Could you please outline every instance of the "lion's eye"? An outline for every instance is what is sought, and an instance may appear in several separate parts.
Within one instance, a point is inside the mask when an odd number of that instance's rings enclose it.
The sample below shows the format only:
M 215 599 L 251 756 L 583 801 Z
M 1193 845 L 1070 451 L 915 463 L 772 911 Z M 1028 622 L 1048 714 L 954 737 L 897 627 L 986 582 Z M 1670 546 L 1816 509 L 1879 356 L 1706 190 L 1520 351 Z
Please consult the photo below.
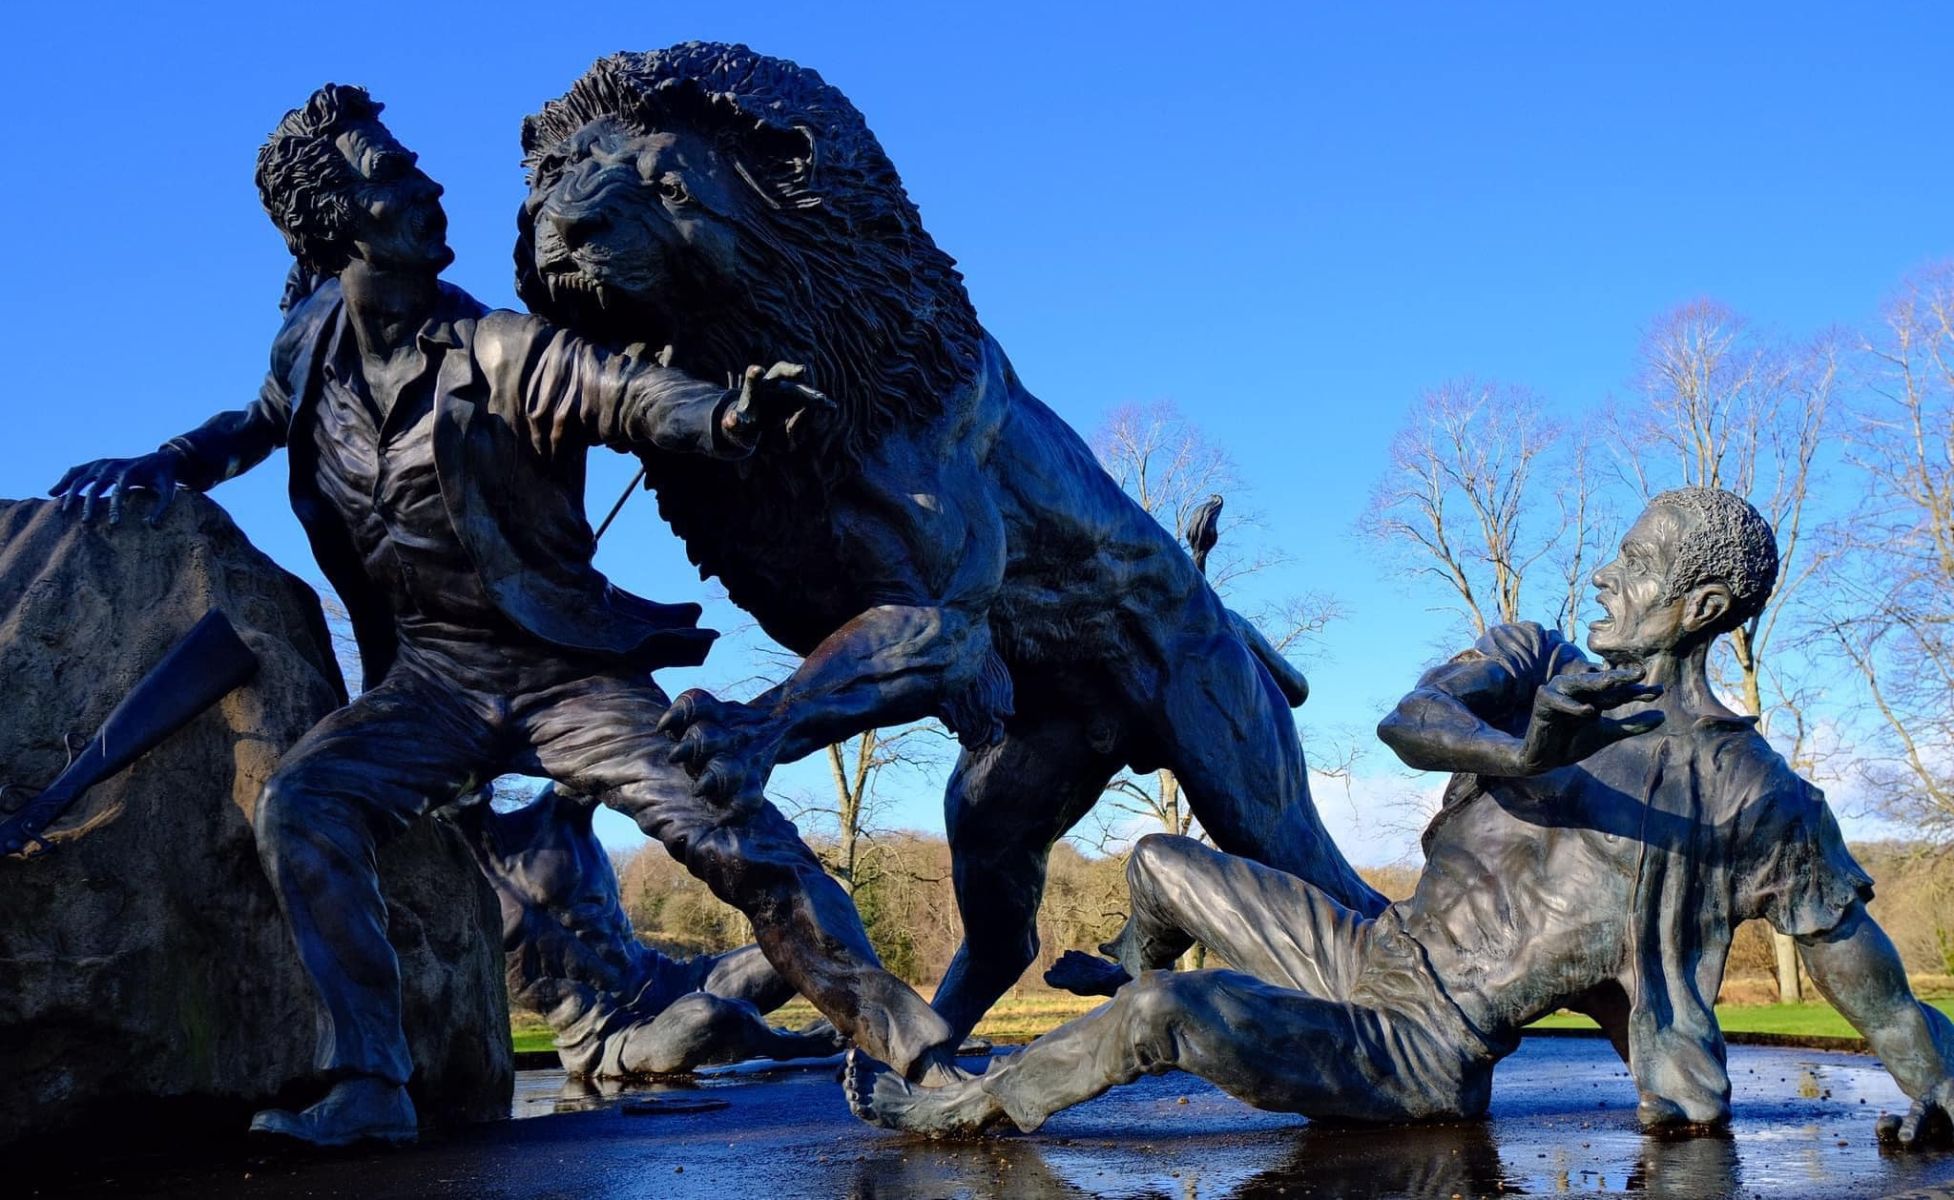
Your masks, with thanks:
M 682 204 L 689 203 L 691 197 L 682 180 L 674 175 L 667 175 L 657 181 L 656 186 L 661 199 L 671 204 Z

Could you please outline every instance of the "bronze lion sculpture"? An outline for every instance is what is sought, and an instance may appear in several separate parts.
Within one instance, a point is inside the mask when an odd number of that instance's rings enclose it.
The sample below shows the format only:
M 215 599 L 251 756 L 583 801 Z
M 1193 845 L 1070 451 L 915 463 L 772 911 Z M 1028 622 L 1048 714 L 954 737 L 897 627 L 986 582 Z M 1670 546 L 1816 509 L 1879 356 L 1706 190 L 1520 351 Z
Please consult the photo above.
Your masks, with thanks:
M 773 768 L 867 729 L 938 716 L 963 744 L 945 802 L 964 941 L 932 1003 L 963 1035 L 1036 957 L 1035 919 L 1051 844 L 1087 813 L 1117 770 L 1171 768 L 1216 846 L 1299 875 L 1367 915 L 1384 903 L 1351 869 L 1319 822 L 1289 708 L 1305 696 L 1304 681 L 1217 597 L 1171 534 L 1124 494 L 1073 430 L 1026 390 L 977 317 L 952 259 L 936 246 L 860 111 L 812 70 L 735 45 L 695 43 L 604 59 L 522 128 L 531 186 L 519 220 L 518 291 L 531 309 L 590 336 L 649 347 L 694 376 L 717 379 L 755 362 L 802 362 L 833 408 L 792 424 L 739 464 L 675 455 L 647 455 L 647 484 L 703 577 L 715 577 L 770 636 L 805 659 L 789 678 L 744 705 L 689 692 L 665 720 L 701 791 L 729 799 L 758 793 Z

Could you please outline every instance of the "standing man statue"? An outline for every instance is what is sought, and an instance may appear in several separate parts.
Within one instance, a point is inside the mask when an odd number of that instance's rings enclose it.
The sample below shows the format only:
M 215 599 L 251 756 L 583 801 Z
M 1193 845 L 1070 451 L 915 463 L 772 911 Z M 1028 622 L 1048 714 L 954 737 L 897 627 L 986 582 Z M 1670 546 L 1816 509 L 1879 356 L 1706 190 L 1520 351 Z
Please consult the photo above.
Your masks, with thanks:
M 823 397 L 796 382 L 798 367 L 751 368 L 736 390 L 699 382 L 629 354 L 612 354 L 534 317 L 484 307 L 438 277 L 451 260 L 439 189 L 378 119 L 381 108 L 362 89 L 328 84 L 281 121 L 258 156 L 257 181 L 264 204 L 306 273 L 324 282 L 289 309 L 259 398 L 140 458 L 99 461 L 71 470 L 52 491 L 91 510 L 106 495 L 112 522 L 133 489 L 155 493 L 158 514 L 179 485 L 203 491 L 289 447 L 292 503 L 325 574 L 345 603 L 361 650 L 366 691 L 307 733 L 268 781 L 254 817 L 261 855 L 323 1006 L 317 1062 L 334 1086 L 308 1110 L 260 1112 L 252 1127 L 319 1145 L 416 1137 L 398 973 L 373 864 L 374 846 L 437 806 L 507 770 L 551 777 L 612 802 L 752 921 L 766 956 L 848 1036 L 918 1075 L 948 1058 L 949 1029 L 912 990 L 881 969 L 850 902 L 779 812 L 754 793 L 717 803 L 700 798 L 656 727 L 669 705 L 650 670 L 702 662 L 713 633 L 695 627 L 698 607 L 657 605 L 614 588 L 592 565 L 595 543 L 581 504 L 588 446 L 740 458 Z
M 1590 625 L 1588 641 L 1606 668 L 1534 624 L 1494 627 L 1470 650 L 1429 673 L 1381 724 L 1379 734 L 1411 767 L 1456 773 L 1424 840 L 1428 863 L 1411 898 L 1368 920 L 1301 879 L 1174 837 L 1143 838 L 1128 864 L 1133 916 L 1116 963 L 1067 963 L 1071 979 L 1097 978 L 1114 999 L 970 1081 L 923 1089 L 850 1062 L 850 1101 L 867 1121 L 935 1134 L 971 1131 L 1006 1118 L 1031 1131 L 1052 1113 L 1148 1073 L 1187 1070 L 1260 1107 L 1332 1118 L 1392 1121 L 1478 1116 L 1486 1110 L 1494 1065 L 1517 1046 L 1523 1026 L 1564 1005 L 1594 1014 L 1631 1067 L 1644 1126 L 1716 1126 L 1730 1116 L 1724 1043 L 1712 1009 L 1736 924 L 1759 916 L 1796 939 L 1813 978 L 1915 1102 L 1906 1118 L 1882 1119 L 1881 1136 L 1910 1146 L 1947 1127 L 1954 1100 L 1954 1024 L 1912 996 L 1897 952 L 1863 908 L 1872 884 L 1851 858 L 1821 793 L 1794 774 L 1754 726 L 1719 703 L 1705 673 L 1712 642 L 1760 610 L 1776 579 L 1777 553 L 1771 528 L 1742 498 L 1716 489 L 1685 489 L 1656 496 L 1594 579 L 1606 616 Z M 1196 939 L 1217 951 L 1235 971 L 1161 972 Z

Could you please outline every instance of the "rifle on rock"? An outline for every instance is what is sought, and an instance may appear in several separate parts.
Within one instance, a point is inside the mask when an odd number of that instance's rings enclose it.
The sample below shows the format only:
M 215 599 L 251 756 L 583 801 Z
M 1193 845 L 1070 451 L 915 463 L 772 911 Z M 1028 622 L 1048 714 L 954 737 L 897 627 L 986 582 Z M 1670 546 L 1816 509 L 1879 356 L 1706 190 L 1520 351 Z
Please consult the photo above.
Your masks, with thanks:
M 20 855 L 32 842 L 44 852 L 53 848 L 41 835 L 43 830 L 92 786 L 112 777 L 253 676 L 260 664 L 221 610 L 212 609 L 156 664 L 112 711 L 87 745 L 45 789 L 0 821 L 0 855 Z

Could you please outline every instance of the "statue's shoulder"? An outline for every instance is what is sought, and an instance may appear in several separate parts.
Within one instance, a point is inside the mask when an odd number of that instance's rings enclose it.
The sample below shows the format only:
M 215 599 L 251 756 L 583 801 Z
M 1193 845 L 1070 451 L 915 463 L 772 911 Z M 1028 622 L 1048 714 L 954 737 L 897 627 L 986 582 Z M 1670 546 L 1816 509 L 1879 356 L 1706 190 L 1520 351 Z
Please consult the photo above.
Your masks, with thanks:
M 555 335 L 559 330 L 543 318 L 518 310 L 488 307 L 467 293 L 444 283 L 444 307 L 449 314 L 459 343 L 467 348 L 477 368 L 492 380 L 518 377 L 531 359 L 538 344 Z
M 492 363 L 512 355 L 523 356 L 528 346 L 557 332 L 556 328 L 543 318 L 521 311 L 509 309 L 490 309 L 478 304 L 476 313 L 457 322 L 458 327 L 464 327 L 478 357 L 485 357 Z
M 289 303 L 284 310 L 284 320 L 274 340 L 271 355 L 273 371 L 282 378 L 289 378 L 295 366 L 307 357 L 330 331 L 343 305 L 343 295 L 337 278 L 326 278 L 317 282 L 310 290 L 295 296 L 288 290 Z

